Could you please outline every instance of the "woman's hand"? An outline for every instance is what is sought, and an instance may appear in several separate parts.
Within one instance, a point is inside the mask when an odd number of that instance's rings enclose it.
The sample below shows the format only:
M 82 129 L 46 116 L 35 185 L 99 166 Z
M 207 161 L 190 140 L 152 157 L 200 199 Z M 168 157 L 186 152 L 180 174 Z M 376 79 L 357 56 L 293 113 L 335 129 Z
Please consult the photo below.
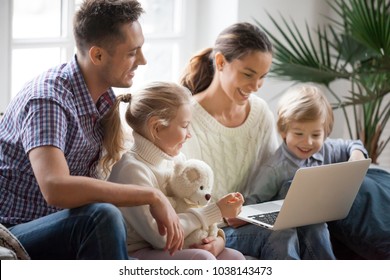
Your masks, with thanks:
M 243 205 L 244 201 L 244 199 L 241 193 L 235 192 L 237 193 L 231 193 L 224 196 L 216 203 L 220 210 L 222 214 L 222 217 L 230 218 L 234 218 L 235 217 L 240 213 L 242 205 Z
M 208 251 L 214 255 L 215 256 L 217 256 L 224 250 L 225 246 L 225 242 L 223 238 L 219 236 L 218 237 L 210 236 L 203 239 L 202 240 L 203 244 L 195 244 L 191 246 L 190 247 L 190 248 L 203 249 Z
M 225 218 L 225 222 L 230 226 L 234 228 L 237 228 L 244 225 L 248 224 L 248 222 L 242 220 L 237 218 Z
M 150 204 L 150 211 L 152 215 L 156 221 L 160 235 L 166 235 L 166 245 L 164 249 L 169 251 L 171 255 L 176 251 L 182 249 L 184 240 L 184 232 L 179 219 L 175 211 L 169 202 L 168 198 L 161 192 L 156 189 L 156 198 L 154 203 Z

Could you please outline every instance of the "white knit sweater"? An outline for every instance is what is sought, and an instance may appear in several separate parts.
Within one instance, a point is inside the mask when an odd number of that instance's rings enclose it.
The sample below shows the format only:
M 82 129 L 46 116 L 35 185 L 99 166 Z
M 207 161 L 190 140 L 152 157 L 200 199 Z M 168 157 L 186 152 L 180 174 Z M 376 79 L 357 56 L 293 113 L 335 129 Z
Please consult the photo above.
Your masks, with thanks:
M 215 174 L 215 180 L 213 192 L 213 198 L 219 198 L 227 193 L 239 191 L 246 195 L 247 192 L 246 187 L 250 174 L 259 170 L 259 166 L 275 151 L 278 145 L 273 115 L 265 101 L 257 96 L 252 94 L 249 99 L 250 105 L 250 112 L 244 123 L 238 127 L 232 128 L 224 126 L 215 119 L 196 101 L 193 102 L 193 118 L 191 122 L 191 129 L 192 137 L 185 144 L 182 151 L 188 158 L 194 158 L 203 160 L 211 166 Z
M 174 160 L 183 160 L 186 158 L 182 154 L 175 158 L 169 156 L 148 140 L 133 131 L 134 143 L 130 151 L 124 154 L 120 160 L 114 165 L 108 180 L 114 182 L 126 184 L 134 184 L 147 187 L 154 187 L 159 189 L 166 195 L 165 189 L 167 182 L 169 176 L 173 170 Z M 157 225 L 149 210 L 149 205 L 132 207 L 120 207 L 127 227 L 127 238 L 128 252 L 130 253 L 141 248 L 150 247 L 161 249 L 165 247 L 166 238 L 158 233 Z M 194 209 L 189 213 L 183 213 L 179 214 L 180 221 L 183 228 L 185 237 L 193 231 L 199 228 L 207 226 L 220 221 L 222 219 L 220 210 L 215 203 L 211 203 L 205 207 Z

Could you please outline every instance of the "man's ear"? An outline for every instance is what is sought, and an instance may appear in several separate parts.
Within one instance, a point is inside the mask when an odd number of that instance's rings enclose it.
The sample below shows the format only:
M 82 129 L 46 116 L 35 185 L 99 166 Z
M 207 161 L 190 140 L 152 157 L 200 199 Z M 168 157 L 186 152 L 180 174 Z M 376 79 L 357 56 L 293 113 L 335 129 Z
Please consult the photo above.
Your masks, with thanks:
M 90 59 L 91 60 L 93 64 L 98 65 L 102 63 L 103 49 L 100 49 L 102 48 L 96 46 L 92 46 L 89 51 L 89 55 Z

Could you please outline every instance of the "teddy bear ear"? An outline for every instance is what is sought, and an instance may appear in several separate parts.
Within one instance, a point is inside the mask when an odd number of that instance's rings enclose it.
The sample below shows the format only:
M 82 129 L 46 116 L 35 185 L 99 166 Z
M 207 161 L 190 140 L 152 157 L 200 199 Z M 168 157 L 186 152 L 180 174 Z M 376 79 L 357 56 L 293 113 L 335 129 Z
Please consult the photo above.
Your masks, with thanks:
M 185 172 L 187 177 L 190 182 L 193 182 L 197 180 L 201 177 L 200 171 L 198 169 L 190 167 L 189 167 L 187 168 L 186 168 Z
M 175 162 L 174 168 L 174 172 L 175 174 L 179 174 L 182 173 L 185 167 L 185 163 L 181 161 L 176 161 L 178 162 Z

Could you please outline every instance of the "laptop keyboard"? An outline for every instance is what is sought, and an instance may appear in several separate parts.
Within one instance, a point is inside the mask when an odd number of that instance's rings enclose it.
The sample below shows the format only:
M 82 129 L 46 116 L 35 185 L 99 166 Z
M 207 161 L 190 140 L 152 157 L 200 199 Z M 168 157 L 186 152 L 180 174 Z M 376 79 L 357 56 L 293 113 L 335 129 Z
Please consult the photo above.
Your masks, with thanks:
M 272 225 L 274 224 L 279 213 L 279 211 L 275 212 L 272 212 L 264 214 L 261 214 L 250 216 L 249 217 L 261 222 Z

